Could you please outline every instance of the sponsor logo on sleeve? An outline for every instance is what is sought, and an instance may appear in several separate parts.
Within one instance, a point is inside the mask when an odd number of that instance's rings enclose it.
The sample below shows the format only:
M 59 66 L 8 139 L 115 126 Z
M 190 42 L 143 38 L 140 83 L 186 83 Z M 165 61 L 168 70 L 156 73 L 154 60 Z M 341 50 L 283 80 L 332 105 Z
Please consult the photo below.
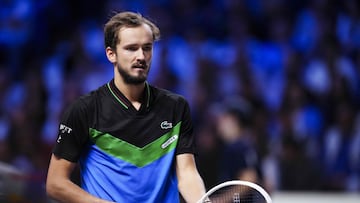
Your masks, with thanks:
M 59 144 L 62 138 L 62 135 L 65 134 L 70 134 L 72 131 L 73 130 L 69 127 L 63 124 L 60 124 L 59 131 L 60 132 L 59 136 L 57 140 L 57 141 Z

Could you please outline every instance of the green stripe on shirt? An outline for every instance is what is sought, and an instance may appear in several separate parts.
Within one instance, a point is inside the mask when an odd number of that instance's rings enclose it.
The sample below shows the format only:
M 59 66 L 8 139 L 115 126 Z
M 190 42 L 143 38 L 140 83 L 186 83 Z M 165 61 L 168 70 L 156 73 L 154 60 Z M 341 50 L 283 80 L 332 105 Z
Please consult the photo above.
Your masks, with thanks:
M 90 128 L 89 133 L 92 140 L 100 149 L 111 155 L 140 167 L 142 167 L 157 160 L 174 149 L 175 149 L 178 141 L 181 123 L 180 122 L 175 126 L 167 133 L 163 135 L 156 140 L 141 148 L 140 148 L 120 139 L 115 137 L 108 133 L 101 132 L 95 129 Z

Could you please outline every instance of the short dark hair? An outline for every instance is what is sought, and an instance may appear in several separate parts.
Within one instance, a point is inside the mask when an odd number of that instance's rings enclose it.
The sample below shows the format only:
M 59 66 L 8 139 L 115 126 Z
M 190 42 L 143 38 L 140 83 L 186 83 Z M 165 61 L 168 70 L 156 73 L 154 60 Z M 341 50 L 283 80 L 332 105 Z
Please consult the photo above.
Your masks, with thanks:
M 234 97 L 234 98 L 229 99 L 224 102 L 224 112 L 235 117 L 237 120 L 239 125 L 243 127 L 251 127 L 253 123 L 253 108 L 250 102 L 242 98 L 238 97 Z
M 104 35 L 105 47 L 109 47 L 113 49 L 115 49 L 119 41 L 118 34 L 119 30 L 123 27 L 136 27 L 140 26 L 144 24 L 148 25 L 151 29 L 153 34 L 153 40 L 155 41 L 159 39 L 160 37 L 160 31 L 158 27 L 152 22 L 144 17 L 139 13 L 136 13 L 127 11 L 125 12 L 121 12 L 116 14 L 105 24 L 104 29 Z

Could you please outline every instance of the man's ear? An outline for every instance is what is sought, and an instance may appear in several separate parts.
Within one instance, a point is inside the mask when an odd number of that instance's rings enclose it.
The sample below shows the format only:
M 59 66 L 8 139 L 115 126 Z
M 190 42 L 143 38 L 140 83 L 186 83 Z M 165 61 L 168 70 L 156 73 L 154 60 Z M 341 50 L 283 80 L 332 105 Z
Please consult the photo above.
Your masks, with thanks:
M 108 47 L 107 47 L 105 51 L 106 51 L 106 55 L 108 59 L 111 63 L 116 63 L 116 53 L 112 48 Z

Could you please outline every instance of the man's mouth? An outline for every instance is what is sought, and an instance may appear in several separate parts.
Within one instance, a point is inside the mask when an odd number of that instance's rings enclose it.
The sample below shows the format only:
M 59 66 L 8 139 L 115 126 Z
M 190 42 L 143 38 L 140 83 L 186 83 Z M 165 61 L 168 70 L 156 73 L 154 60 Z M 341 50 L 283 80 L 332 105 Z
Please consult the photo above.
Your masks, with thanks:
M 147 67 L 148 66 L 144 63 L 139 63 L 135 64 L 132 66 L 133 68 L 146 69 Z

